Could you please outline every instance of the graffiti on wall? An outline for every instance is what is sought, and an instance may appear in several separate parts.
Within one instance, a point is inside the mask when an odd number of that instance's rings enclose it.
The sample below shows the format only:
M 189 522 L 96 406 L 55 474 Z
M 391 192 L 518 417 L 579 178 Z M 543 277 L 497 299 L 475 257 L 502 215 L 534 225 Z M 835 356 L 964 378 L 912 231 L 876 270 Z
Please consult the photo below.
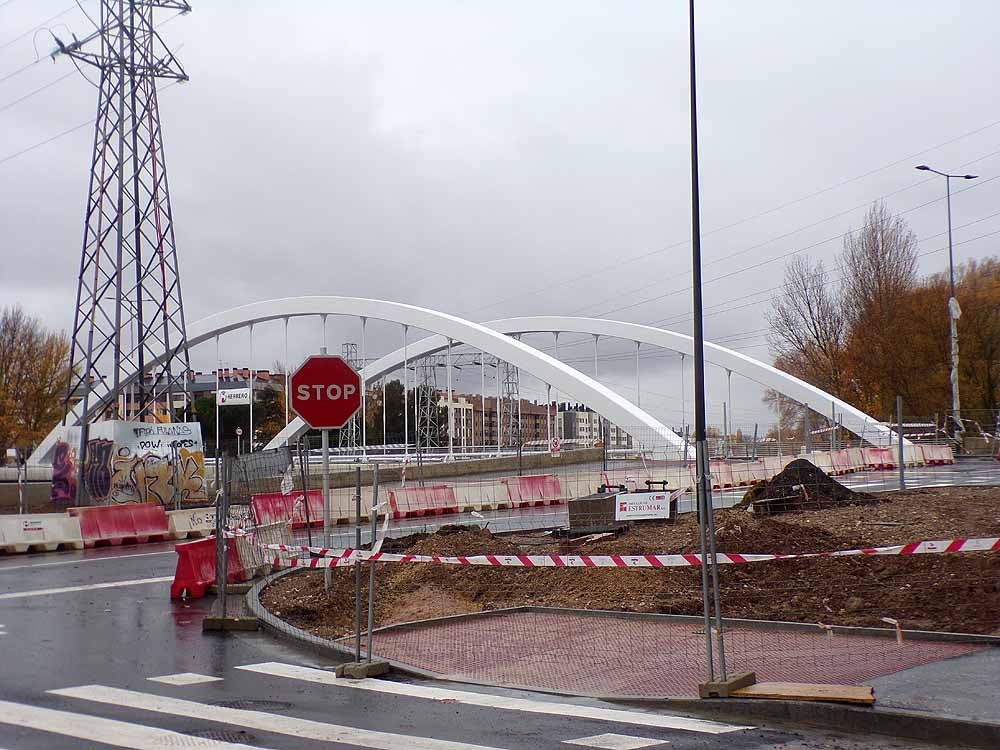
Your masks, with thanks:
M 91 433 L 101 433 L 88 441 L 81 473 L 77 471 L 79 462 L 71 442 L 58 440 L 53 456 L 53 485 L 51 497 L 53 502 L 69 506 L 77 501 L 78 474 L 92 502 L 107 504 L 143 502 L 163 504 L 206 502 L 208 498 L 200 427 L 198 423 L 142 424 L 123 422 L 92 424 Z

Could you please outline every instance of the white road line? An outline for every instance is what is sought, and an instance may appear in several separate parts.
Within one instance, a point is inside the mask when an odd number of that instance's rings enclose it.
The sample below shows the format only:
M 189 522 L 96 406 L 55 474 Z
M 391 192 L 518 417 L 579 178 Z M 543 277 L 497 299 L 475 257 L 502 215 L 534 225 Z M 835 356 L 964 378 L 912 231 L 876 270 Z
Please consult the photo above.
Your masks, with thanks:
M 178 686 L 186 686 L 211 682 L 222 681 L 223 678 L 193 673 L 178 673 L 174 674 L 147 678 L 149 681 Z
M 134 709 L 214 722 L 323 742 L 340 743 L 375 750 L 398 750 L 403 747 L 409 750 L 499 750 L 480 745 L 363 729 L 256 711 L 229 708 L 98 685 L 89 685 L 48 691 L 52 694 Z
M 439 688 L 430 686 L 372 679 L 338 679 L 331 671 L 274 662 L 237 666 L 238 669 L 269 675 L 328 685 L 375 691 L 409 697 L 452 702 L 483 707 L 561 716 L 569 716 L 634 725 L 683 730 L 713 734 L 720 734 L 752 728 L 678 716 L 518 698 L 482 693 Z
M 173 581 L 173 576 L 110 582 L 28 591 L 4 593 L 0 595 L 0 600 L 53 595 L 83 591 L 158 583 Z
M 166 551 L 158 552 L 141 553 L 124 555 L 113 555 L 89 558 L 82 558 L 57 562 L 4 566 L 0 566 L 0 573 L 17 570 L 24 569 L 58 566 L 75 565 L 81 563 L 87 563 L 107 561 L 114 561 L 132 558 L 161 555 L 168 555 L 175 554 L 175 550 L 171 549 Z
M 0 701 L 0 723 L 71 737 L 103 745 L 107 745 L 134 750 L 147 750 L 154 747 L 181 747 L 199 750 L 262 750 L 258 747 L 196 737 L 172 731 L 94 716 L 9 702 Z
M 602 750 L 639 750 L 643 748 L 671 744 L 664 740 L 609 733 L 562 741 L 564 744 L 575 745 Z

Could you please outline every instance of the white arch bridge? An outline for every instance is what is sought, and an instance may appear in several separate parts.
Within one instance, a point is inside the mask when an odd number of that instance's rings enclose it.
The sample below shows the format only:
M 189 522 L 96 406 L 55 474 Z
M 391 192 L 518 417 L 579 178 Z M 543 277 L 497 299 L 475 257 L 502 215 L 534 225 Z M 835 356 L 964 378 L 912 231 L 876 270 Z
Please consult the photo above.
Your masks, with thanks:
M 637 362 L 640 347 L 645 346 L 693 356 L 692 337 L 660 328 L 612 320 L 575 317 L 528 317 L 492 321 L 482 324 L 425 308 L 390 301 L 338 296 L 310 296 L 262 301 L 227 310 L 187 325 L 188 347 L 194 347 L 236 330 L 249 329 L 270 321 L 284 321 L 286 325 L 290 319 L 305 317 L 348 316 L 361 319 L 361 359 L 366 362 L 365 327 L 368 319 L 397 323 L 401 329 L 401 347 L 365 366 L 362 373 L 367 386 L 401 367 L 405 375 L 408 362 L 463 344 L 507 362 L 536 378 L 568 399 L 585 403 L 602 416 L 626 430 L 641 431 L 643 447 L 681 454 L 687 445 L 683 439 L 640 406 L 564 362 L 519 340 L 518 335 L 533 333 L 552 333 L 557 351 L 559 333 L 587 334 L 599 338 L 623 339 L 635 342 Z M 762 362 L 722 346 L 706 342 L 706 361 L 748 378 L 791 399 L 823 412 L 830 406 L 842 427 L 877 447 L 893 443 L 892 431 L 864 412 L 822 390 Z M 297 417 L 268 444 L 271 448 L 294 440 L 308 429 Z M 45 463 L 57 436 L 54 430 L 33 453 L 31 463 Z M 410 328 L 430 332 L 430 336 L 410 342 Z M 74 408 L 67 417 L 66 425 L 79 424 L 80 412 Z M 162 363 L 159 359 L 149 362 L 147 369 L 152 372 Z M 104 403 L 91 408 L 98 413 Z

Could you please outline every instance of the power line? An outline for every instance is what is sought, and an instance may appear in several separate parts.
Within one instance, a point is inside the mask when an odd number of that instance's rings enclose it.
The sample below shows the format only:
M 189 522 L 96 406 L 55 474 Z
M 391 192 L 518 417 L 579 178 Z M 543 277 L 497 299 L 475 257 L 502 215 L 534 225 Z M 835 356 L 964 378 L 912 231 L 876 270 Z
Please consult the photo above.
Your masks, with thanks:
M 1000 125 L 999 119 L 931 147 L 899 159 L 877 168 L 777 206 L 717 228 L 704 232 L 703 237 L 727 230 L 830 191 L 906 162 L 933 151 Z M 516 294 L 493 303 L 476 308 L 470 312 L 474 313 L 490 309 L 514 300 L 534 295 L 588 278 L 609 270 L 618 269 L 622 267 L 688 244 L 690 240 L 686 239 L 674 243 L 663 248 L 643 253 L 629 258 L 619 259 L 612 263 L 567 279 L 562 279 L 554 283 Z
M 94 119 L 88 119 L 88 120 L 34 144 L 0 158 L 0 165 L 10 161 L 50 143 L 85 127 L 94 125 Z M 175 85 L 177 82 L 173 81 L 157 89 L 159 94 Z
M 11 39 L 4 43 L 0 44 L 0 50 L 3 50 L 24 38 L 41 29 L 51 22 L 74 10 L 77 6 L 75 4 L 68 7 L 62 11 L 46 19 L 39 24 Z
M 0 107 L 0 112 L 3 112 L 49 88 L 74 75 L 75 70 L 72 70 L 44 85 L 33 90 L 17 99 L 7 104 Z

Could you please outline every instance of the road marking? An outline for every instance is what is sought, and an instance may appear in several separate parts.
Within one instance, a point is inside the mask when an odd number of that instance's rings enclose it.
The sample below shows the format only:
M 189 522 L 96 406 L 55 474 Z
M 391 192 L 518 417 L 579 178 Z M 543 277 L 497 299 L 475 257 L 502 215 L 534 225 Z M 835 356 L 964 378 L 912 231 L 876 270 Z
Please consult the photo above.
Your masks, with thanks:
M 568 716 L 635 725 L 719 734 L 753 728 L 678 716 L 536 700 L 448 689 L 422 685 L 371 679 L 338 679 L 331 671 L 274 662 L 237 666 L 238 669 L 291 679 L 433 700 L 452 702 L 483 707 L 561 716 Z
M 0 573 L 15 570 L 56 566 L 75 565 L 81 563 L 86 563 L 106 561 L 113 561 L 131 558 L 160 555 L 167 555 L 174 554 L 174 549 L 165 551 L 122 555 L 117 556 L 113 555 L 89 558 L 82 558 L 57 562 L 30 564 L 7 566 L 0 566 Z
M 147 750 L 154 747 L 181 747 L 199 750 L 262 750 L 246 745 L 196 737 L 172 731 L 94 716 L 9 702 L 0 701 L 0 723 L 52 733 L 84 740 L 101 745 L 108 745 L 135 750 Z
M 111 582 L 29 591 L 5 593 L 0 594 L 0 600 L 42 596 L 110 588 L 168 582 L 173 580 L 173 576 Z
M 577 745 L 602 750 L 639 750 L 643 748 L 669 744 L 669 741 L 609 733 L 563 741 L 563 744 Z
M 98 685 L 84 686 L 47 691 L 52 694 L 122 707 L 214 722 L 323 742 L 339 743 L 377 750 L 398 750 L 403 747 L 409 750 L 499 750 L 480 745 L 363 729 L 256 711 L 229 708 Z
M 178 686 L 185 686 L 218 681 L 222 681 L 223 678 L 187 672 L 147 678 L 149 681 Z

